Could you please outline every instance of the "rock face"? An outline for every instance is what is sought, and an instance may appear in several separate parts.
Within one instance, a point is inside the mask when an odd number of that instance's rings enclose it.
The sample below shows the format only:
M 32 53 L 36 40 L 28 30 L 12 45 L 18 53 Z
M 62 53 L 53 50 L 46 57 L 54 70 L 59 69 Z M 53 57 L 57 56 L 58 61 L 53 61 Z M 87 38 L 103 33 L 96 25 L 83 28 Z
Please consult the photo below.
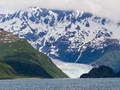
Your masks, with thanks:
M 116 77 L 116 75 L 114 71 L 112 70 L 113 69 L 107 66 L 103 66 L 105 65 L 101 66 L 97 68 L 93 68 L 89 73 L 85 74 L 84 74 L 79 78 L 111 78 Z

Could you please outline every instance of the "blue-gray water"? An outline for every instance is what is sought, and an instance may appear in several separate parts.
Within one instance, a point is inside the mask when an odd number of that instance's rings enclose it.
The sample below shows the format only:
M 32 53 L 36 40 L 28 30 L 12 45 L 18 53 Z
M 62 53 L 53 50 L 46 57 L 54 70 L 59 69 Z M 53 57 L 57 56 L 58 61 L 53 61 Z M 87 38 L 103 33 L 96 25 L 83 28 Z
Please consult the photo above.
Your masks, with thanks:
M 27 79 L 23 80 L 25 79 L 11 80 L 0 80 L 0 90 L 120 90 L 120 79 L 116 79 L 118 78 L 114 79 Z

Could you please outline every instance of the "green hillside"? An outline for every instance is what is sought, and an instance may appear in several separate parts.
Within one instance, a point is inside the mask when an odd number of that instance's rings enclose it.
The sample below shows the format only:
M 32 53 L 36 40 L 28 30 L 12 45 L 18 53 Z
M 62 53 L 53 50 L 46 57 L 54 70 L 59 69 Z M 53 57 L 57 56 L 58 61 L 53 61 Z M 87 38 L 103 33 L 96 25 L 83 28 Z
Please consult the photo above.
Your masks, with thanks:
M 27 41 L 23 39 L 20 39 L 16 37 L 10 33 L 5 32 L 4 37 L 2 36 L 1 35 L 3 35 L 3 33 L 1 34 L 2 31 L 0 31 L 0 72 L 0 78 L 16 78 L 31 77 L 48 78 L 66 78 L 67 76 L 58 68 L 56 66 L 51 60 L 51 59 L 44 54 L 39 52 L 40 51 L 35 50 L 31 45 L 29 45 Z M 10 36 L 6 38 L 6 36 Z
M 98 66 L 103 65 L 109 66 L 115 70 L 113 71 L 117 71 L 115 72 L 120 71 L 120 45 L 116 44 L 109 46 L 107 48 L 106 47 L 104 52 L 103 55 L 93 62 L 91 63 L 94 65 L 100 65 Z

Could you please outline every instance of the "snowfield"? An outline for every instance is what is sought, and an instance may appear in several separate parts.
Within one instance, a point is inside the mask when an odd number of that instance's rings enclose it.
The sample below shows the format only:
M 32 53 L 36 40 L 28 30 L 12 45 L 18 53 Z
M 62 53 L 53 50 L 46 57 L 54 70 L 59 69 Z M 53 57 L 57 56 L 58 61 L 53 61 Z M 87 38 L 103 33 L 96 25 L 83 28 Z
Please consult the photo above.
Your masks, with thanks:
M 119 38 L 120 32 L 120 22 L 116 22 L 111 20 L 108 18 L 97 16 L 89 12 L 79 11 L 73 10 L 55 10 L 45 9 L 38 7 L 32 7 L 24 10 L 19 10 L 15 12 L 10 14 L 0 15 L 0 28 L 4 28 L 5 31 L 11 32 L 15 35 L 21 38 L 25 38 L 34 48 L 46 54 L 50 57 L 56 59 L 58 59 L 65 62 L 73 62 L 81 63 L 81 57 L 84 52 L 88 47 L 92 47 L 91 52 L 105 47 L 109 44 L 104 42 L 109 39 L 113 39 L 118 41 L 118 44 L 120 44 L 120 36 Z M 83 63 L 86 63 L 87 59 L 85 59 Z
M 71 78 L 79 78 L 82 74 L 87 73 L 93 68 L 92 66 L 84 64 L 72 63 L 63 62 L 59 60 L 53 59 L 52 60 L 57 66 L 59 68 L 66 74 Z

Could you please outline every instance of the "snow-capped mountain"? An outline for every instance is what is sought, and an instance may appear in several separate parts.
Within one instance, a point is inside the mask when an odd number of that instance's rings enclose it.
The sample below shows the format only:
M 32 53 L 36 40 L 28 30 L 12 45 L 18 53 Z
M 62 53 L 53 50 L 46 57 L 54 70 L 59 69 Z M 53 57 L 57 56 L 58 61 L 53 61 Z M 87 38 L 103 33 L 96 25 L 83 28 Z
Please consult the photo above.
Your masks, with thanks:
M 90 62 L 89 60 L 88 56 L 87 58 L 83 58 L 82 53 L 89 49 L 89 52 L 93 52 L 97 50 L 99 51 L 100 49 L 100 53 L 104 53 L 104 48 L 111 44 L 111 42 L 119 44 L 120 36 L 120 24 L 119 22 L 115 22 L 109 19 L 102 17 L 100 17 L 88 12 L 82 12 L 77 10 L 75 11 L 69 10 L 71 11 L 64 10 L 60 10 L 42 9 L 38 7 L 33 7 L 26 10 L 21 10 L 11 14 L 2 15 L 0 18 L 0 27 L 11 32 L 21 38 L 26 38 L 32 46 L 40 51 L 45 53 L 52 58 L 61 60 L 67 62 L 89 63 L 91 63 L 91 61 L 94 58 L 90 58 Z

